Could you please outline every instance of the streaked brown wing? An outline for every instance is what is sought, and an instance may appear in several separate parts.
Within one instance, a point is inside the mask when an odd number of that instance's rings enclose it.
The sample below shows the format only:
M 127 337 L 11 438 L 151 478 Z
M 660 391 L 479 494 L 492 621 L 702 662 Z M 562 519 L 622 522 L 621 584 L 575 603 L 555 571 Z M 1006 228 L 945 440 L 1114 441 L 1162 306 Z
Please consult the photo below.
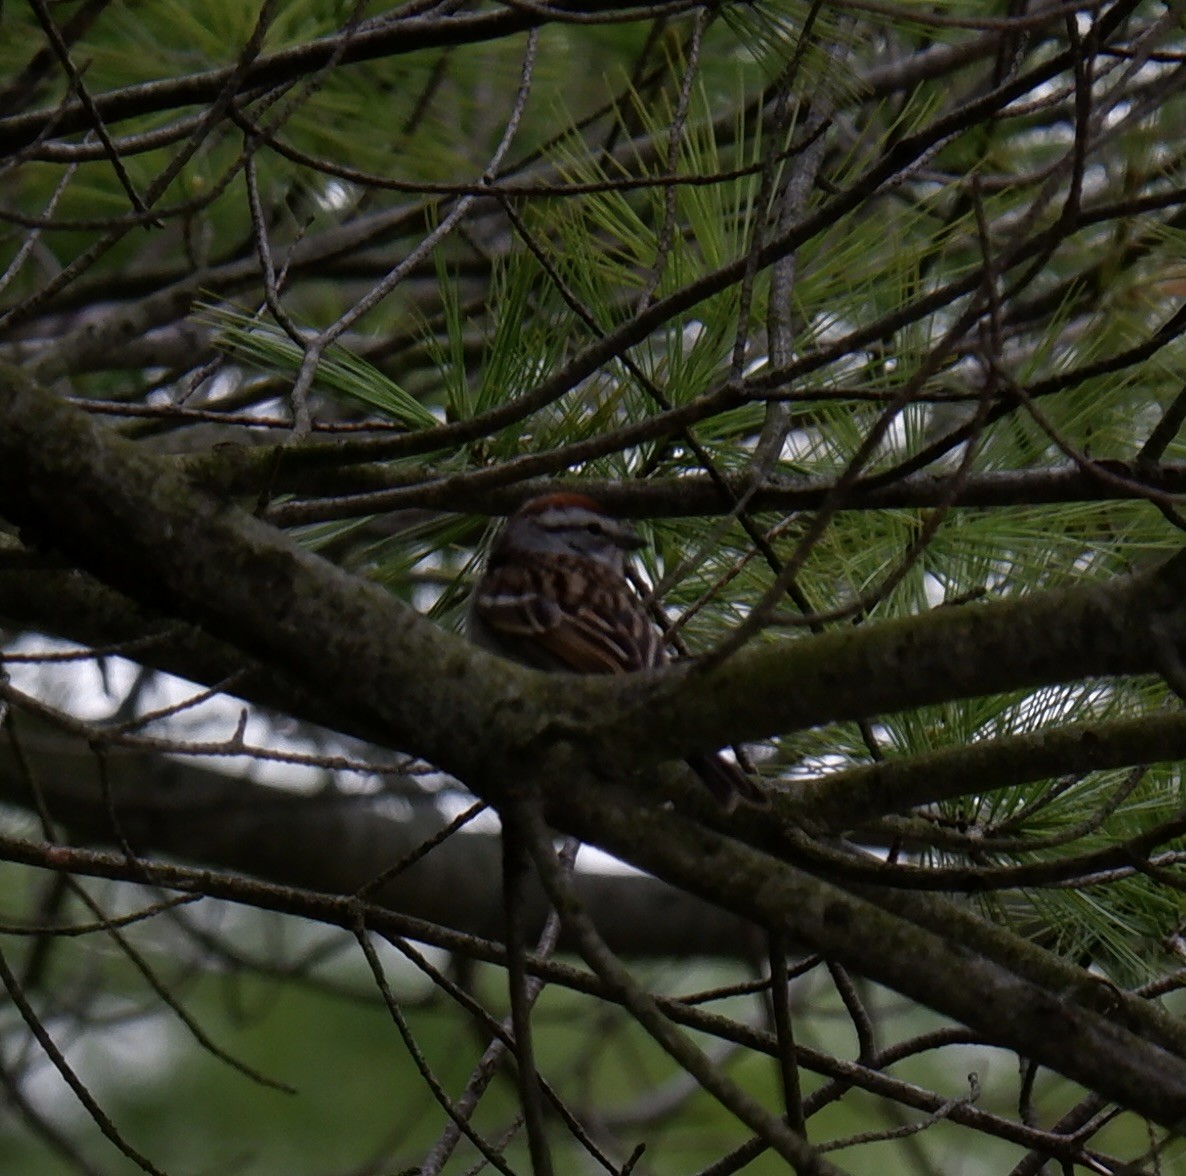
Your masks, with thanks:
M 606 638 L 595 629 L 591 630 L 585 626 L 567 619 L 538 637 L 539 642 L 560 663 L 578 673 L 619 673 L 628 669 L 625 659 L 628 655 L 615 640 Z
M 629 584 L 609 568 L 577 556 L 557 555 L 540 558 L 530 570 L 511 564 L 491 569 L 480 587 L 475 605 L 481 620 L 509 646 L 513 646 L 525 661 L 542 664 L 531 648 L 544 651 L 561 667 L 580 673 L 613 673 L 633 671 L 661 664 L 666 660 L 661 638 Z
M 497 637 L 533 639 L 555 627 L 563 619 L 555 603 L 541 595 L 537 586 L 521 575 L 519 568 L 507 567 L 490 571 L 479 586 L 474 599 L 474 608 L 481 620 Z

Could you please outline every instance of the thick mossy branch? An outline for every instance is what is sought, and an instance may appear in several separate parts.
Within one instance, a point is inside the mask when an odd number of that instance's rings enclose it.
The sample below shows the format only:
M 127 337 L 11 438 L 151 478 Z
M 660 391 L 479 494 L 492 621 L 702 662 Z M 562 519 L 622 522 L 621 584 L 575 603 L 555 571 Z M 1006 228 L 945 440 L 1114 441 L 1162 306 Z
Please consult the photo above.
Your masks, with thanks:
M 985 1033 L 989 1039 L 1019 1052 L 1167 1126 L 1180 1126 L 1186 1118 L 1186 1037 L 1179 1023 L 1154 1006 L 1118 991 L 1081 970 L 941 899 L 870 888 L 850 893 L 753 848 L 722 837 L 675 814 L 604 803 L 594 792 L 580 791 L 566 804 L 567 829 L 686 889 L 739 910 L 816 951 Z
M 302 550 L 285 536 L 236 507 L 199 492 L 167 461 L 114 434 L 10 370 L 0 373 L 0 510 L 22 527 L 28 542 L 59 553 L 146 607 L 191 623 L 326 699 L 355 726 L 385 732 L 388 743 L 431 760 L 477 787 L 498 789 L 497 781 L 558 741 L 576 746 L 586 763 L 646 766 L 694 752 L 832 721 L 878 715 L 937 702 L 1105 675 L 1155 672 L 1173 662 L 1186 634 L 1186 555 L 1141 575 L 993 604 L 936 610 L 921 616 L 754 645 L 707 673 L 694 669 L 616 679 L 570 679 L 561 694 L 547 676 L 518 669 L 443 632 L 376 586 Z
M 58 552 L 147 608 L 201 627 L 208 634 L 302 683 L 398 746 L 417 752 L 459 775 L 474 775 L 480 748 L 499 744 L 489 729 L 502 716 L 528 709 L 521 689 L 529 676 L 441 631 L 379 587 L 302 550 L 288 538 L 234 506 L 196 491 L 170 464 L 109 431 L 17 376 L 0 391 L 0 511 L 21 526 L 23 539 L 45 550 Z M 485 664 L 478 683 L 474 667 Z
M 1089 584 L 998 603 L 938 609 L 916 616 L 749 647 L 710 672 L 687 671 L 681 680 L 653 691 L 632 719 L 638 744 L 668 753 L 755 739 L 838 720 L 864 718 L 942 702 L 1097 677 L 1169 671 L 1186 639 L 1186 555 L 1179 555 L 1154 571 L 1101 584 Z
M 11 372 L 0 384 L 0 511 L 23 528 L 25 541 L 59 553 L 147 608 L 202 627 L 210 636 L 331 702 L 327 708 L 387 734 L 387 742 L 435 761 L 497 804 L 513 781 L 539 787 L 553 823 L 680 886 L 806 944 L 1169 1127 L 1186 1119 L 1186 1039 L 1154 1008 L 1099 988 L 1079 970 L 936 899 L 846 881 L 844 890 L 677 811 L 641 805 L 635 792 L 605 779 L 692 751 L 835 719 L 875 714 L 943 700 L 1099 675 L 1174 670 L 1186 623 L 1186 557 L 1141 576 L 999 604 L 967 607 L 821 636 L 791 638 L 746 650 L 715 669 L 610 680 L 556 679 L 523 671 L 471 649 L 373 586 L 311 555 L 259 520 L 194 488 L 167 462 L 123 439 Z M 737 832 L 757 817 L 738 813 Z
M 1038 781 L 1053 777 L 1186 759 L 1186 712 L 1176 712 L 1132 719 L 1110 720 L 1045 729 L 868 764 L 793 785 L 785 796 L 798 818 L 838 831 L 856 828 L 880 817 L 907 811 L 914 807 Z

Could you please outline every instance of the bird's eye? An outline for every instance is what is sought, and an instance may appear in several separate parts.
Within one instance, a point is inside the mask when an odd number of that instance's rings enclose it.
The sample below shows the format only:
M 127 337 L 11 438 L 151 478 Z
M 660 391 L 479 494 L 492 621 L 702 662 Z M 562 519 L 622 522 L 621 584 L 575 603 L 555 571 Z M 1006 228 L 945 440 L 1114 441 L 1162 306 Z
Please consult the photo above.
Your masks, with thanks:
M 604 531 L 604 526 L 599 522 L 590 522 L 585 525 L 585 530 L 592 535 L 601 535 Z

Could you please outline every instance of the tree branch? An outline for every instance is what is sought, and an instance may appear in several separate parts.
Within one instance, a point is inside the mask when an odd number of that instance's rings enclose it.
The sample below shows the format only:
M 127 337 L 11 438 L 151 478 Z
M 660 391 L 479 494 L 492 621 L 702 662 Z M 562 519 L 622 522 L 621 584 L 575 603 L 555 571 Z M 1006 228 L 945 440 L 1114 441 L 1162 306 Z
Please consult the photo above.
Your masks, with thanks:
M 1100 674 L 1153 672 L 1186 631 L 1186 555 L 1150 573 L 989 606 L 939 610 L 923 616 L 746 649 L 710 673 L 627 676 L 619 682 L 566 679 L 562 698 L 547 675 L 531 674 L 463 646 L 378 589 L 308 554 L 257 520 L 197 492 L 166 462 L 121 439 L 12 372 L 0 388 L 0 507 L 36 541 L 59 550 L 127 593 L 204 626 L 211 634 L 315 686 L 389 731 L 393 743 L 435 761 L 496 803 L 512 780 L 538 783 L 554 825 L 828 955 L 1173 1128 L 1186 1114 L 1186 1061 L 1170 1052 L 1178 1034 L 1150 1011 L 1116 996 L 1125 1024 L 1092 1009 L 1104 1003 L 1085 974 L 1001 932 L 985 931 L 976 949 L 945 938 L 938 927 L 961 922 L 957 909 L 888 891 L 858 898 L 667 808 L 640 805 L 638 790 L 604 783 L 609 771 L 812 723 Z M 749 815 L 710 817 L 744 830 Z M 931 966 L 955 952 L 959 968 Z

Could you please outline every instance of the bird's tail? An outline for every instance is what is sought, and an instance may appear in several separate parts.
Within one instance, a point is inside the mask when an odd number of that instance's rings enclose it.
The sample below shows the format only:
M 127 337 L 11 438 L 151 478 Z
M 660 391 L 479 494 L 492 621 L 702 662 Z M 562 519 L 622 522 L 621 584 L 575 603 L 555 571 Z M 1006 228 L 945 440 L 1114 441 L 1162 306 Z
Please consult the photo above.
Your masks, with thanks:
M 724 759 L 718 753 L 688 757 L 688 764 L 726 811 L 731 811 L 741 802 L 757 807 L 768 808 L 770 804 L 769 798 L 739 766 Z

